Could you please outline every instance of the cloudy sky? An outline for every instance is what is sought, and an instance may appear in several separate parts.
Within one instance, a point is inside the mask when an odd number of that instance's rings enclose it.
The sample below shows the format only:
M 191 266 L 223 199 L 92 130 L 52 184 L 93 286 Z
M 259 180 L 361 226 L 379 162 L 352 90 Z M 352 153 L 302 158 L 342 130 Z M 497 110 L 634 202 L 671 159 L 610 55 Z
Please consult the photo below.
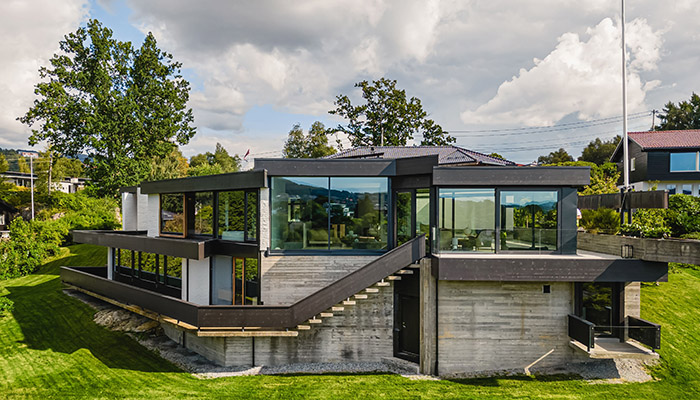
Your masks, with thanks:
M 278 157 L 289 129 L 297 122 L 307 129 L 314 120 L 333 127 L 342 121 L 328 114 L 335 96 L 342 93 L 359 100 L 353 83 L 385 77 L 395 79 L 408 95 L 420 98 L 430 117 L 458 138 L 457 144 L 481 152 L 497 152 L 516 162 L 528 162 L 561 146 L 577 157 L 587 142 L 597 137 L 608 139 L 621 132 L 621 89 L 620 4 L 617 0 L 445 1 L 263 1 L 247 2 L 148 0 L 4 0 L 0 5 L 0 115 L 0 148 L 27 148 L 28 128 L 15 121 L 34 101 L 33 87 L 39 80 L 37 71 L 58 49 L 59 39 L 94 17 L 112 29 L 116 38 L 139 45 L 148 31 L 154 32 L 160 47 L 183 63 L 185 77 L 192 83 L 190 106 L 194 111 L 198 134 L 182 151 L 188 156 L 213 149 L 218 141 L 232 153 L 244 154 L 249 148 L 253 157 Z M 627 1 L 626 34 L 628 49 L 628 101 L 630 130 L 647 130 L 651 125 L 650 110 L 662 108 L 665 103 L 688 99 L 693 91 L 700 91 L 700 5 L 697 0 L 679 0 L 662 4 L 651 0 Z

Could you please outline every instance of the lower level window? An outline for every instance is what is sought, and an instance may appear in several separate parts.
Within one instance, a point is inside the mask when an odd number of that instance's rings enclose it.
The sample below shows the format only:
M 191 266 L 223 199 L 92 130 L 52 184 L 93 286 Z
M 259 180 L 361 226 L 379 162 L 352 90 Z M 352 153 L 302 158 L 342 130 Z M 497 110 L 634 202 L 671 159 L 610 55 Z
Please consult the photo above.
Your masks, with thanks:
M 212 261 L 211 288 L 211 303 L 215 305 L 253 305 L 259 303 L 259 284 L 258 263 L 256 259 L 246 258 L 240 258 L 224 256 L 213 256 Z

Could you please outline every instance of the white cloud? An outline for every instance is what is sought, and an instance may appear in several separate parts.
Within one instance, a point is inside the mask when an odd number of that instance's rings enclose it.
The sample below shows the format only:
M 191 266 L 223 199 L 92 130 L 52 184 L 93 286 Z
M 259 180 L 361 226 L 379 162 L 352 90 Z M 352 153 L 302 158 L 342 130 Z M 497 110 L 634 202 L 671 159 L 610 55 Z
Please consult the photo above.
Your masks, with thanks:
M 69 0 L 63 1 L 43 0 L 27 1 L 16 0 L 12 1 L 3 1 L 0 7 L 0 36 L 4 38 L 0 45 L 0 114 L 0 148 L 28 148 L 27 139 L 30 133 L 30 129 L 15 120 L 26 112 L 33 102 L 33 86 L 39 82 L 38 68 L 48 64 L 49 59 L 58 49 L 58 44 L 65 34 L 76 29 L 87 15 L 87 0 Z
M 465 123 L 501 123 L 505 121 L 531 126 L 553 125 L 566 116 L 576 112 L 581 120 L 619 115 L 621 107 L 621 58 L 619 25 L 614 25 L 611 19 L 605 18 L 597 26 L 587 29 L 588 40 L 581 40 L 579 35 L 570 32 L 561 35 L 555 49 L 542 60 L 535 59 L 532 69 L 521 69 L 516 76 L 500 85 L 496 95 L 486 103 L 473 110 L 467 110 L 460 115 Z M 629 45 L 628 92 L 628 106 L 631 111 L 646 109 L 645 98 L 647 92 L 658 85 L 659 81 L 644 81 L 639 73 L 655 70 L 660 59 L 661 33 L 652 29 L 644 19 L 636 19 L 626 26 L 626 37 Z

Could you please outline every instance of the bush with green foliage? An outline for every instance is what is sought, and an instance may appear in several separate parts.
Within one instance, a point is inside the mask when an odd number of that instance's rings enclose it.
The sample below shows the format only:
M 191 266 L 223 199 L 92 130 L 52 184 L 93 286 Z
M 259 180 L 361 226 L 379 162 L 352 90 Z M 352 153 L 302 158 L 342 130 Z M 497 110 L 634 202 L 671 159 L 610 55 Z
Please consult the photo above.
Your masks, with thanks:
M 592 233 L 615 234 L 618 232 L 620 225 L 620 216 L 618 212 L 612 209 L 605 208 L 601 208 L 596 210 L 582 210 L 582 214 L 581 225 L 588 231 Z
M 20 218 L 15 218 L 10 225 L 10 239 L 0 243 L 0 279 L 6 279 L 26 275 L 35 271 L 44 262 L 45 258 L 55 253 L 68 231 L 49 221 L 36 221 L 27 222 Z
M 669 208 L 666 214 L 666 220 L 672 231 L 674 236 L 678 237 L 693 232 L 700 232 L 700 198 L 682 194 L 677 194 L 669 197 Z
M 14 302 L 8 298 L 3 296 L 4 297 L 0 297 L 0 315 L 1 315 L 5 313 L 10 313 L 13 311 L 14 307 Z

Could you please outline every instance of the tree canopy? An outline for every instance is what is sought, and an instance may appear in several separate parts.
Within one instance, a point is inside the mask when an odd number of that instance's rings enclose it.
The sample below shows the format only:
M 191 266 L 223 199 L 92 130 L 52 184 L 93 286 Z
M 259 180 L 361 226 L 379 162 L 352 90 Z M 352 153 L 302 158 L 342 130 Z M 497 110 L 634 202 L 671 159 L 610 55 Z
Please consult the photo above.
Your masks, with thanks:
M 325 128 L 323 123 L 316 121 L 310 127 L 307 134 L 305 134 L 299 124 L 295 124 L 289 132 L 287 140 L 284 145 L 283 154 L 284 158 L 319 158 L 336 153 L 336 149 L 329 145 L 328 135 L 332 132 Z
M 664 107 L 659 117 L 662 122 L 654 129 L 659 130 L 673 130 L 700 129 L 700 96 L 693 92 L 689 101 L 681 101 L 677 105 L 672 102 L 668 102 Z
M 455 138 L 451 136 L 432 120 L 427 118 L 427 112 L 423 110 L 420 99 L 413 97 L 407 99 L 405 90 L 395 88 L 397 81 L 384 78 L 371 82 L 363 81 L 355 84 L 355 88 L 361 88 L 365 104 L 353 105 L 348 96 L 342 94 L 337 96 L 335 101 L 336 109 L 328 111 L 330 114 L 339 115 L 347 120 L 347 125 L 339 125 L 337 129 L 347 134 L 353 146 L 377 146 L 382 145 L 403 146 L 418 133 L 422 135 L 421 145 L 447 145 L 455 142 Z
M 565 149 L 561 148 L 559 150 L 551 152 L 546 156 L 541 156 L 537 159 L 538 164 L 556 164 L 566 162 L 574 161 L 573 157 L 567 153 Z
M 190 158 L 189 168 L 186 175 L 193 176 L 198 176 L 234 172 L 239 171 L 241 166 L 241 160 L 238 155 L 230 156 L 227 150 L 219 143 L 217 142 L 214 153 L 208 152 L 195 155 Z
M 192 111 L 185 106 L 189 98 L 189 83 L 180 76 L 181 64 L 173 60 L 173 56 L 160 50 L 153 35 L 149 32 L 140 48 L 136 49 L 128 42 L 122 42 L 112 38 L 112 31 L 93 18 L 86 26 L 66 35 L 60 43 L 61 52 L 51 58 L 49 67 L 40 67 L 39 74 L 42 81 L 35 86 L 35 93 L 38 97 L 26 114 L 18 119 L 29 126 L 38 125 L 28 141 L 32 146 L 44 140 L 60 154 L 75 158 L 80 154 L 87 154 L 87 173 L 91 180 L 92 188 L 98 195 L 116 195 L 118 187 L 133 185 L 147 178 L 153 160 L 168 156 L 174 144 L 186 144 L 195 133 Z
M 592 141 L 583 149 L 582 154 L 578 159 L 580 161 L 585 161 L 600 165 L 610 162 L 610 158 L 621 139 L 620 135 L 607 141 L 601 141 L 600 137 Z

